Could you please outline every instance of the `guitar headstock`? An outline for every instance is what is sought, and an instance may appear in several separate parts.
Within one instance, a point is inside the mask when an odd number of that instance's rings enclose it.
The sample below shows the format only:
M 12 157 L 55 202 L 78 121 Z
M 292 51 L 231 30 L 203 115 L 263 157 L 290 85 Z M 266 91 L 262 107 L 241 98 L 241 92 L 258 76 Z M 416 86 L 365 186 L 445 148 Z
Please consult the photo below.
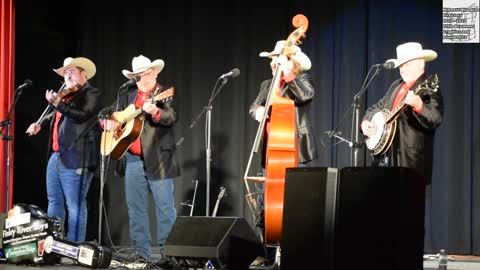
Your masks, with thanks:
M 156 102 L 165 102 L 173 98 L 174 92 L 174 88 L 173 86 L 168 89 L 159 93 L 160 94 L 155 95 L 154 100 Z
M 419 94 L 421 91 L 426 90 L 430 90 L 434 92 L 436 92 L 439 88 L 439 84 L 438 75 L 436 74 L 432 74 L 434 75 L 431 75 L 424 81 L 419 85 L 417 87 L 415 91 L 415 94 Z

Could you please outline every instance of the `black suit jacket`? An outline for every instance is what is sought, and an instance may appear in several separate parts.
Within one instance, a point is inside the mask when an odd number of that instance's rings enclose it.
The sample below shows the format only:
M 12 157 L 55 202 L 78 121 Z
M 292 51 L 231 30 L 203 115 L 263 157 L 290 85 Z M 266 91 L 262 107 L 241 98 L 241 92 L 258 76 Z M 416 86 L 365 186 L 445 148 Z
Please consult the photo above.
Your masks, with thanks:
M 393 166 L 412 168 L 424 176 L 427 184 L 431 184 L 431 180 L 433 161 L 433 149 L 435 130 L 442 123 L 443 109 L 443 98 L 440 89 L 436 91 L 428 90 L 420 93 L 420 96 L 423 101 L 422 111 L 418 114 L 409 106 L 400 114 L 397 120 L 397 127 L 393 142 L 387 153 Z M 395 98 L 401 86 L 404 82 L 401 78 L 391 84 L 385 96 L 375 104 L 367 109 L 364 119 L 371 120 L 374 114 L 383 109 L 391 110 Z M 427 78 L 424 73 L 409 90 L 414 90 Z
M 175 150 L 176 152 L 176 145 L 173 127 L 177 120 L 177 114 L 174 108 L 174 98 L 166 102 L 158 102 L 157 105 L 160 109 L 161 114 L 159 121 L 154 121 L 150 114 L 145 114 L 144 126 L 140 137 L 145 168 L 145 172 L 150 175 L 160 179 L 171 178 L 181 175 L 180 168 L 176 159 Z M 120 97 L 119 102 L 119 109 L 123 110 L 135 101 L 138 91 L 136 89 Z M 125 167 L 124 157 L 117 166 L 117 174 L 124 176 L 123 170 Z M 157 87 L 160 87 L 158 94 L 165 90 L 161 85 L 157 84 Z
M 318 158 L 316 142 L 308 116 L 311 104 L 314 94 L 314 88 L 310 76 L 306 73 L 301 73 L 297 78 L 290 82 L 284 84 L 281 91 L 283 97 L 287 97 L 293 100 L 295 104 L 295 113 L 298 142 L 298 149 L 299 161 L 301 164 Z M 250 107 L 249 112 L 252 117 L 255 117 L 255 111 L 257 107 L 265 105 L 270 86 L 272 79 L 262 81 L 259 92 L 255 100 Z
M 83 168 L 88 168 L 94 170 L 98 164 L 99 158 L 99 143 L 100 131 L 97 116 L 101 106 L 101 98 L 102 92 L 87 82 L 81 89 L 74 93 L 69 101 L 60 101 L 56 108 L 62 115 L 58 125 L 59 156 L 64 166 L 70 169 Z M 55 120 L 55 111 L 48 116 L 50 122 L 49 155 L 49 157 L 52 151 L 53 133 L 53 128 Z

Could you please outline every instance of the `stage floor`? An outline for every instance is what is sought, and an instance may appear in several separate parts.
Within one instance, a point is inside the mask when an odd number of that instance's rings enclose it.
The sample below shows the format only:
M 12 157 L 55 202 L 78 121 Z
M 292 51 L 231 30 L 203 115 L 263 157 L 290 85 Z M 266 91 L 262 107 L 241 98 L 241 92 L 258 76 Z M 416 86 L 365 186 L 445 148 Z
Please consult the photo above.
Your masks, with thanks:
M 51 265 L 33 266 L 9 264 L 5 262 L 0 262 L 0 270 L 19 270 L 23 269 L 38 270 L 51 270 L 74 269 L 90 269 L 85 267 L 77 265 L 71 260 L 67 258 L 62 258 L 62 264 L 50 266 Z M 480 270 L 480 256 L 471 256 L 449 255 L 448 270 Z M 108 269 L 163 269 L 158 267 L 146 265 L 145 263 L 124 263 L 114 260 L 113 260 Z M 424 261 L 424 270 L 438 270 L 438 262 L 433 258 L 434 254 L 428 259 L 429 255 L 425 255 L 426 259 Z M 248 270 L 270 270 L 275 268 L 269 266 L 250 266 Z M 188 268 L 193 270 L 202 269 L 204 268 Z M 315 270 L 318 266 L 310 268 Z M 182 270 L 187 268 L 181 268 Z

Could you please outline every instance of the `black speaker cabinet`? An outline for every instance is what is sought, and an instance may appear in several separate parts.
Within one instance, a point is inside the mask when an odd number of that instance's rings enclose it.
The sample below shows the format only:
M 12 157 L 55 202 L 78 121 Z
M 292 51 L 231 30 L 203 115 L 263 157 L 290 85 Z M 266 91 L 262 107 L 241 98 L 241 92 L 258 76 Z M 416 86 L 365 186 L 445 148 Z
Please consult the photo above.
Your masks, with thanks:
M 334 233 L 338 170 L 335 168 L 304 167 L 306 168 L 290 168 L 286 169 L 283 219 L 281 245 L 281 261 L 280 265 L 281 269 L 299 269 L 298 267 L 305 264 L 314 266 L 315 269 L 324 269 L 333 270 Z
M 179 216 L 173 226 L 164 246 L 165 255 L 177 258 L 178 262 L 197 261 L 201 264 L 210 261 L 217 267 L 224 269 L 246 270 L 256 257 L 260 256 L 264 256 L 265 252 L 261 241 L 244 218 L 234 217 L 199 217 Z M 199 265 L 200 269 L 204 265 Z
M 408 269 L 423 269 L 423 258 L 425 189 L 424 178 L 417 174 L 413 170 L 405 168 L 379 167 L 351 167 L 340 170 L 339 191 L 336 219 L 335 234 L 335 269 L 403 270 Z

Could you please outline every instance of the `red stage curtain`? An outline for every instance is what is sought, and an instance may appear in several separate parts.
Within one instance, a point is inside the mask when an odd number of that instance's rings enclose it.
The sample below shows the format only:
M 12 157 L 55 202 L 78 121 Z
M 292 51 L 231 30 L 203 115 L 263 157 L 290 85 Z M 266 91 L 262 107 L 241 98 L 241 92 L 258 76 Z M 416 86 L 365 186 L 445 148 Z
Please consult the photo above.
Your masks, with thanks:
M 14 83 L 14 33 L 15 27 L 14 0 L 1 0 L 0 11 L 0 116 L 1 120 L 5 119 L 13 101 Z M 3 135 L 7 135 L 7 129 L 5 126 L 0 145 L 0 213 L 11 208 L 13 189 L 13 141 L 3 140 Z M 10 136 L 14 139 L 14 114 L 12 113 L 11 117 Z M 7 151 L 10 152 L 10 167 L 9 174 L 7 174 Z

